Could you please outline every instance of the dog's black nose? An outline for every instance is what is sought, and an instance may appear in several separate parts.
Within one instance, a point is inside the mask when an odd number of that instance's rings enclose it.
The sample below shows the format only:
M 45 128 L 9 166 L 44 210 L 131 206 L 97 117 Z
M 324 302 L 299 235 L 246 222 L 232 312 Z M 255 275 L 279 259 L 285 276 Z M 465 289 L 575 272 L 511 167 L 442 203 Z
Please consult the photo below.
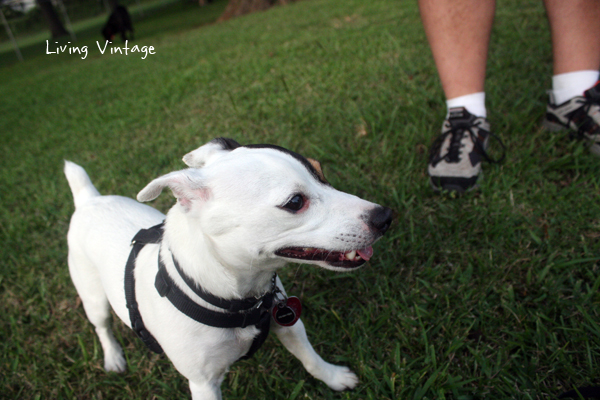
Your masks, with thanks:
M 378 233 L 382 235 L 387 231 L 391 224 L 393 212 L 390 208 L 379 206 L 370 211 L 368 218 L 368 224 L 370 228 L 373 232 Z

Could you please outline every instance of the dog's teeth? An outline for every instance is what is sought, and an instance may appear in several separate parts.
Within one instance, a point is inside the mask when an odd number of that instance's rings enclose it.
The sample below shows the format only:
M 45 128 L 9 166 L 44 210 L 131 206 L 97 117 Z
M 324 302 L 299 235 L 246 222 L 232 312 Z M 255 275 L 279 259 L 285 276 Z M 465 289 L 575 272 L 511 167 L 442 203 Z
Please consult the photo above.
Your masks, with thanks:
M 315 249 L 311 247 L 307 247 L 303 249 L 305 250 L 303 251 L 309 252 L 307 251 L 312 251 Z
M 349 252 L 345 254 L 345 257 L 350 260 L 354 260 L 354 259 L 356 255 L 356 251 L 352 250 L 354 251 Z

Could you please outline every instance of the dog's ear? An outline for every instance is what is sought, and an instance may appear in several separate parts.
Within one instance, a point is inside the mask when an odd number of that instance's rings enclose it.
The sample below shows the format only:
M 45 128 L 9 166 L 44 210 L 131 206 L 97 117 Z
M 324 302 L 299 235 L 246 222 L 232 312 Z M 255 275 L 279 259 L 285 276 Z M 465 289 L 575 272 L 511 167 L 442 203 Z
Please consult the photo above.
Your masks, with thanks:
M 137 200 L 141 202 L 151 201 L 158 197 L 165 187 L 169 187 L 182 206 L 188 211 L 193 200 L 207 200 L 209 193 L 208 187 L 204 186 L 202 172 L 196 169 L 185 169 L 187 170 L 176 171 L 160 177 L 152 181 L 143 189 L 137 194 Z
M 232 139 L 225 138 L 217 138 L 193 151 L 187 154 L 183 157 L 183 161 L 190 167 L 196 168 L 200 168 L 206 164 L 209 160 L 215 156 L 222 155 L 241 146 L 239 143 Z
M 308 161 L 313 167 L 315 169 L 318 176 L 323 182 L 327 182 L 323 172 L 322 167 L 319 161 L 316 160 L 311 158 L 307 158 Z

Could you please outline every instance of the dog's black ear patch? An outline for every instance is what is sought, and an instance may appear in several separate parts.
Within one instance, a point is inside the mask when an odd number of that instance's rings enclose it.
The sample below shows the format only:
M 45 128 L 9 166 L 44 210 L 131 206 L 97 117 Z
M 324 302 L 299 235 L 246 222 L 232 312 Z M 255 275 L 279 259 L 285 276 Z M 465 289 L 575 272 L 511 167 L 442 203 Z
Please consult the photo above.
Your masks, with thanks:
M 242 147 L 249 148 L 267 148 L 280 151 L 287 154 L 291 156 L 300 162 L 311 174 L 315 179 L 324 184 L 328 186 L 331 186 L 325 179 L 319 162 L 315 160 L 310 161 L 305 157 L 299 154 L 285 148 L 279 146 L 267 144 L 251 144 L 249 145 L 245 145 Z
M 223 150 L 233 150 L 241 146 L 238 142 L 234 140 L 229 138 L 220 137 L 212 140 L 211 143 L 219 144 Z

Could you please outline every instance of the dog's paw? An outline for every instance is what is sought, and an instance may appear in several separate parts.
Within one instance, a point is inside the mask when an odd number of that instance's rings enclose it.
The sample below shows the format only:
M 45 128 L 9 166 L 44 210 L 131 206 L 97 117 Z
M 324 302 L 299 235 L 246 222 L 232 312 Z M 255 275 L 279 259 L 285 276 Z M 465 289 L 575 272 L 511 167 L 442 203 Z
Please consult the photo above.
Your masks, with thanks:
M 359 379 L 348 367 L 342 366 L 338 366 L 330 364 L 326 364 L 325 368 L 321 368 L 321 372 L 313 375 L 324 382 L 332 389 L 338 391 L 342 391 L 352 389 L 357 386 Z
M 104 367 L 105 371 L 110 372 L 116 372 L 121 373 L 126 371 L 126 361 L 121 352 L 112 354 L 111 356 L 105 356 Z
M 335 370 L 331 380 L 327 382 L 328 386 L 334 390 L 339 391 L 347 390 L 356 387 L 359 381 L 358 377 L 347 367 L 343 366 L 333 366 Z

